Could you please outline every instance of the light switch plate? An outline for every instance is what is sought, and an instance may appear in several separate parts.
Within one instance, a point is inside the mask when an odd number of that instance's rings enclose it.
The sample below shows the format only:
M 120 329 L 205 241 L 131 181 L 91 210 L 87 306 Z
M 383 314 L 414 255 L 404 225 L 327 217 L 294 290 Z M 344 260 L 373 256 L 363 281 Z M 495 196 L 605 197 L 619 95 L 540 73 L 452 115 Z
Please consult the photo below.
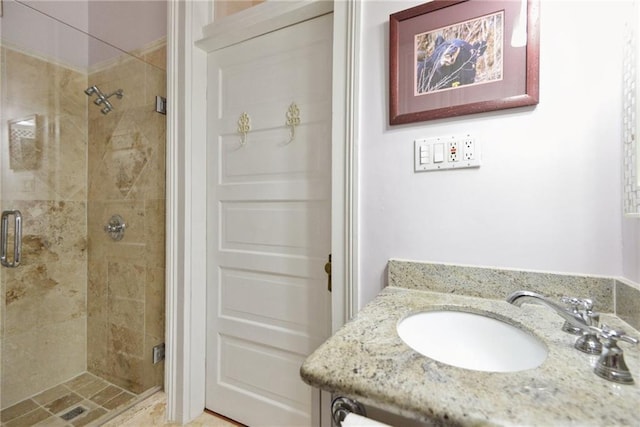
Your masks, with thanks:
M 463 135 L 456 135 L 418 139 L 414 140 L 414 171 L 417 172 L 481 167 L 480 145 L 476 138 L 469 134 Z M 444 146 L 444 160 L 441 151 Z

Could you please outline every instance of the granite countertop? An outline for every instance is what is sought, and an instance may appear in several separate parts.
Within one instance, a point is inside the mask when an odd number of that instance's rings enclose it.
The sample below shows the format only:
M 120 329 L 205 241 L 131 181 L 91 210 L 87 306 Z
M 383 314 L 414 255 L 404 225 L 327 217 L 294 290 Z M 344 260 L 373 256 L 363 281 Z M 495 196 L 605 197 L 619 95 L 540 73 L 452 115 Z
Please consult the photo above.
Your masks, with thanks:
M 345 325 L 306 359 L 301 368 L 301 376 L 306 383 L 323 390 L 351 398 L 406 417 L 442 425 L 498 425 L 502 426 L 557 425 L 603 426 L 634 425 L 640 424 L 640 346 L 619 343 L 636 384 L 622 385 L 602 379 L 592 372 L 597 356 L 588 355 L 572 348 L 576 337 L 561 331 L 563 319 L 546 307 L 535 304 L 524 304 L 521 308 L 499 300 L 393 287 L 387 287 L 352 320 Z M 513 373 L 493 373 L 473 371 L 446 365 L 421 355 L 402 342 L 396 331 L 397 322 L 410 313 L 443 308 L 463 308 L 467 311 L 490 312 L 512 320 L 520 327 L 536 336 L 547 345 L 549 353 L 545 362 L 537 368 Z M 622 329 L 632 336 L 640 338 L 640 333 L 616 316 L 602 313 L 600 321 L 615 329 Z

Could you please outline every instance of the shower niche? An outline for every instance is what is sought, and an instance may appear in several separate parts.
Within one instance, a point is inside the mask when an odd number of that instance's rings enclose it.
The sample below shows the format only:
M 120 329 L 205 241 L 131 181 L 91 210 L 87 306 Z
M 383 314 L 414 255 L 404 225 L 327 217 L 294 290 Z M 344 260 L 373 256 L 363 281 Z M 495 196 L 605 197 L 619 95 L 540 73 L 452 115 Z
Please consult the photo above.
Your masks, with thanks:
M 9 165 L 10 169 L 15 171 L 24 170 L 33 170 L 38 169 L 40 165 L 41 141 L 38 116 L 34 114 L 27 117 L 11 120 L 9 120 L 8 125 L 9 155 Z

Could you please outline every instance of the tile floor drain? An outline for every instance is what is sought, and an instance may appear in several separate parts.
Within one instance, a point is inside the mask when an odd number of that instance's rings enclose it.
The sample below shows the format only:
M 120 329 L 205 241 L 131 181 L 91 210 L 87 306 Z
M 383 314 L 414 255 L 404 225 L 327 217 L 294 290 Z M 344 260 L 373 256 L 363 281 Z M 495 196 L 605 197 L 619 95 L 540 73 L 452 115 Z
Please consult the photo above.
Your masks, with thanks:
M 79 406 L 75 408 L 62 415 L 61 414 L 61 418 L 67 421 L 71 420 L 76 417 L 88 411 L 88 409 L 81 406 Z

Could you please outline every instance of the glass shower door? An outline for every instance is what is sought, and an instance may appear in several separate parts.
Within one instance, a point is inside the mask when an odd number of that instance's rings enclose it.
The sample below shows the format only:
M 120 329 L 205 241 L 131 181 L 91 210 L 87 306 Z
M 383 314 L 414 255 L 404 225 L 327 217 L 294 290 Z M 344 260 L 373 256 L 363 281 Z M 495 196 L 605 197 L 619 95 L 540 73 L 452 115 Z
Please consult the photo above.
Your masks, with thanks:
M 110 414 L 159 388 L 163 379 L 163 362 L 153 363 L 153 348 L 164 342 L 164 153 L 165 117 L 154 111 L 156 94 L 165 96 L 164 40 L 144 47 L 133 56 L 18 2 L 5 0 L 0 26 L 0 210 L 7 213 L 0 254 L 6 246 L 6 266 L 0 267 L 0 406 L 3 424 L 31 425 L 49 418 L 56 423 L 82 425 Z M 122 217 L 127 226 L 122 240 L 113 240 L 104 228 L 115 213 Z M 16 240 L 18 225 L 22 227 L 21 241 Z

